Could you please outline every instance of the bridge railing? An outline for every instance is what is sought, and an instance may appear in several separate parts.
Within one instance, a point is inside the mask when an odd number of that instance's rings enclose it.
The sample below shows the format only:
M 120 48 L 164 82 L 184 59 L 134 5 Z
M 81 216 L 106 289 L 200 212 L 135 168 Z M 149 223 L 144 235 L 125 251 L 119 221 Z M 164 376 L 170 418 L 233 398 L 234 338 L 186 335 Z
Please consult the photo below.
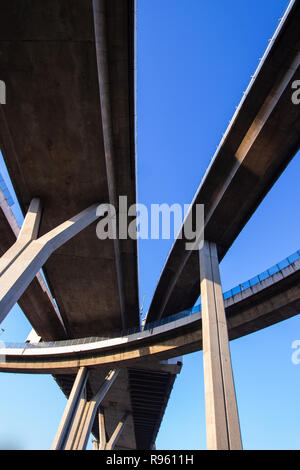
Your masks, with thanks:
M 171 323 L 183 318 L 193 315 L 201 310 L 201 304 L 190 309 L 188 309 L 171 316 L 165 317 L 163 319 L 147 324 L 143 327 L 138 327 L 120 331 L 110 334 L 99 336 L 67 340 L 49 342 L 31 343 L 24 343 L 2 342 L 3 347 L 11 349 L 34 349 L 54 347 L 59 347 L 70 346 L 93 343 L 107 340 L 117 338 L 126 337 L 131 335 L 140 333 L 144 331 L 148 331 L 168 323 Z
M 280 272 L 284 269 L 292 265 L 296 261 L 300 259 L 300 249 L 294 253 L 280 262 L 249 280 L 237 286 L 232 289 L 227 291 L 223 294 L 224 300 L 232 297 L 254 286 L 276 274 Z

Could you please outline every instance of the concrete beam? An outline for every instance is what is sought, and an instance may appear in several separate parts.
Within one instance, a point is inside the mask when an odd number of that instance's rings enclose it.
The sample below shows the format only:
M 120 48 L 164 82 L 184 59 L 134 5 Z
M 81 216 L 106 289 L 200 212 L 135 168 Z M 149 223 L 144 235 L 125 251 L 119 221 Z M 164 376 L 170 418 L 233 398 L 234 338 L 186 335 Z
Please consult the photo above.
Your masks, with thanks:
M 30 241 L 28 245 L 17 255 L 15 259 L 3 273 L 1 277 L 0 294 L 0 322 L 3 320 L 36 275 L 53 252 L 93 222 L 98 218 L 96 211 L 98 205 L 94 204 L 74 217 L 68 220 L 46 234 L 36 239 Z M 24 229 L 24 235 L 27 240 L 31 233 L 33 237 L 35 235 L 38 217 L 38 212 L 35 219 L 30 212 L 29 223 L 31 226 L 27 228 L 27 223 Z
M 111 107 L 111 94 L 110 90 L 111 82 L 109 75 L 109 65 L 108 67 L 109 53 L 107 43 L 106 14 L 106 0 L 93 0 L 93 12 L 95 36 L 95 41 L 100 99 L 103 137 L 104 143 L 104 149 L 107 177 L 109 201 L 117 209 L 119 205 L 117 194 L 117 181 L 115 168 L 113 126 Z M 125 305 L 125 293 L 122 264 L 119 239 L 117 237 L 114 241 L 114 247 L 116 270 L 120 301 L 120 305 L 122 324 L 123 329 L 127 328 Z
M 78 444 L 82 433 L 87 413 L 88 407 L 87 395 L 85 390 L 85 393 L 82 397 L 79 404 L 70 432 L 69 437 L 66 443 L 65 450 L 72 450 L 77 449 Z
M 104 410 L 100 408 L 99 409 L 98 415 L 99 429 L 99 438 L 100 442 L 99 445 L 99 450 L 105 450 L 107 443 L 107 437 L 106 432 L 105 421 Z
M 79 369 L 68 401 L 61 420 L 58 430 L 52 445 L 52 450 L 61 450 L 65 448 L 65 445 L 69 435 L 74 418 L 78 408 L 78 406 L 84 392 L 86 384 L 88 377 L 88 369 L 83 367 Z
M 232 370 L 226 319 L 219 270 L 219 265 L 216 245 L 206 241 L 200 252 L 200 268 L 201 290 L 203 347 L 204 375 L 207 437 L 207 447 L 211 450 L 233 450 L 242 449 L 241 437 Z
M 118 441 L 120 436 L 123 431 L 127 421 L 130 415 L 129 413 L 125 413 L 123 417 L 121 419 L 112 435 L 107 444 L 105 450 L 114 450 L 115 447 Z
M 93 446 L 93 450 L 99 450 L 99 442 L 95 437 L 92 442 Z
M 54 301 L 51 293 L 40 272 L 39 272 L 21 297 L 18 302 L 20 307 L 34 328 L 44 341 L 55 339 L 63 339 L 68 336 L 65 325 L 58 309 Z M 2 190 L 0 188 L 0 221 L 1 225 L 0 236 L 1 241 L 0 245 L 0 249 L 2 256 L 6 255 L 11 247 L 19 237 L 21 231 L 16 219 L 8 203 Z
M 25 343 L 31 343 L 35 344 L 41 342 L 42 339 L 33 328 L 26 339 Z
M 77 450 L 85 450 L 87 445 L 88 440 L 91 432 L 97 410 L 102 401 L 113 384 L 119 373 L 119 370 L 111 370 L 107 375 L 104 381 L 96 395 L 88 402 L 86 404 L 85 410 L 83 415 L 82 424 L 82 429 L 79 440 L 77 446 L 72 449 Z

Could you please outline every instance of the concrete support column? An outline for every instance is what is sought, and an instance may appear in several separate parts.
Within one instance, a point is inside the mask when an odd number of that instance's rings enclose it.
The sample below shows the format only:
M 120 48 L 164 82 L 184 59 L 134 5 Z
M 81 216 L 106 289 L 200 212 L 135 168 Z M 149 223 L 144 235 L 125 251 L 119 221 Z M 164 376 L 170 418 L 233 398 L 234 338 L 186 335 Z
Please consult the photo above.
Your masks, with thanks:
M 76 449 L 82 432 L 83 425 L 87 410 L 87 394 L 85 389 L 82 395 L 73 421 L 67 441 L 66 440 L 65 450 L 69 450 Z
M 81 367 L 78 372 L 75 380 L 64 412 L 56 435 L 52 445 L 52 450 L 61 450 L 65 448 L 71 429 L 75 416 L 78 410 L 78 407 L 84 393 L 85 388 L 88 377 L 88 371 L 85 367 Z
M 207 441 L 207 447 L 211 450 L 241 450 L 242 446 L 240 428 L 232 370 L 227 327 L 219 269 L 219 265 L 216 244 L 209 242 L 205 242 L 199 253 L 200 259 L 200 271 L 201 295 L 204 374 Z
M 98 439 L 94 438 L 92 442 L 93 446 L 93 450 L 99 450 L 99 443 Z
M 106 446 L 105 450 L 112 450 L 114 449 L 123 430 L 130 415 L 127 413 L 125 413 L 125 414 L 122 418 L 118 424 L 109 441 Z
M 100 443 L 99 446 L 99 450 L 105 450 L 107 443 L 107 437 L 106 432 L 105 421 L 104 410 L 100 408 L 99 409 L 98 415 L 99 425 L 99 439 Z
M 77 415 L 74 420 L 74 427 L 76 422 L 76 430 L 75 427 L 71 431 L 70 436 L 74 436 L 73 440 L 67 443 L 66 449 L 75 450 L 85 450 L 86 448 L 91 431 L 98 408 L 116 379 L 119 373 L 119 370 L 111 370 L 107 375 L 104 381 L 98 391 L 96 395 L 89 401 L 82 402 L 82 408 L 79 407 Z

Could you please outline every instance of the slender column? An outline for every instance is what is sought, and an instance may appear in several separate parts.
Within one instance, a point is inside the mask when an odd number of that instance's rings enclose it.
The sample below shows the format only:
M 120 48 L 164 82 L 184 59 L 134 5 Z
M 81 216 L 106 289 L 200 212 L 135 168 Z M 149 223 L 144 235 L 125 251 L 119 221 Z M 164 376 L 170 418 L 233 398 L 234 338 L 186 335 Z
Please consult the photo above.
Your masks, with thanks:
M 202 317 L 203 351 L 206 413 L 207 445 L 208 449 L 221 450 L 240 450 L 242 446 L 239 421 L 231 362 L 227 325 L 220 278 L 219 267 L 216 245 L 210 242 L 204 242 L 204 246 L 200 251 L 200 270 Z
M 127 412 L 122 418 L 118 424 L 109 441 L 106 446 L 106 450 L 113 450 L 115 447 L 123 430 L 130 415 Z
M 78 421 L 78 425 L 75 431 L 75 427 L 73 432 L 73 430 L 72 429 L 70 436 L 73 434 L 73 444 L 71 445 L 70 446 L 68 441 L 68 446 L 66 446 L 66 450 L 77 450 L 82 435 L 86 420 L 88 411 L 90 404 L 90 402 L 86 400 L 83 404 L 83 405 L 82 409 L 80 413 L 78 411 L 78 416 L 79 420 Z
M 93 450 L 99 450 L 99 443 L 98 439 L 94 438 L 92 442 L 93 446 Z
M 60 450 L 64 449 L 70 431 L 78 406 L 80 400 L 84 391 L 88 376 L 88 371 L 85 367 L 81 367 L 78 372 L 74 383 L 65 409 L 56 435 L 52 445 L 52 450 Z
M 86 387 L 84 391 L 81 398 L 71 427 L 70 432 L 65 445 L 65 450 L 70 450 L 75 449 L 79 441 L 82 430 L 83 425 L 87 410 L 87 404 Z
M 91 401 L 87 403 L 85 412 L 84 416 L 82 420 L 82 432 L 81 430 L 79 441 L 76 447 L 77 450 L 85 450 L 87 445 L 88 440 L 91 432 L 97 410 L 110 388 L 119 374 L 119 370 L 111 370 L 107 375 L 97 394 L 93 397 Z
M 104 410 L 100 408 L 99 409 L 98 417 L 99 423 L 99 439 L 100 443 L 99 446 L 99 450 L 105 450 L 107 442 L 106 431 L 105 425 L 105 421 Z
M 10 310 L 18 300 L 33 279 L 53 252 L 97 219 L 101 215 L 96 213 L 97 207 L 97 203 L 70 219 L 36 240 L 32 240 L 3 273 L 1 277 L 0 290 L 0 323 L 4 319 Z

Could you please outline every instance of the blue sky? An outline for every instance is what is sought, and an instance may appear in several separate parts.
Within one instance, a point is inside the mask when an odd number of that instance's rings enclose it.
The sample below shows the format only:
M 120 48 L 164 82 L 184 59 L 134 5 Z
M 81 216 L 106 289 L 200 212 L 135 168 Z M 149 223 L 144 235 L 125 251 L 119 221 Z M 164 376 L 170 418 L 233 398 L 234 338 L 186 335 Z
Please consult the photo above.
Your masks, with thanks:
M 190 203 L 193 196 L 239 102 L 278 24 L 288 4 L 286 0 L 218 0 L 208 2 L 198 0 L 138 0 L 137 106 L 138 170 L 138 200 L 142 203 Z M 300 367 L 291 364 L 292 342 L 300 338 L 299 317 L 289 320 L 249 336 L 230 342 L 244 448 L 249 449 L 298 449 L 300 445 L 299 405 Z M 221 263 L 223 290 L 229 289 L 271 266 L 300 248 L 299 234 L 300 162 L 297 155 L 246 226 Z M 0 448 L 45 449 L 50 447 L 66 402 L 63 395 L 51 377 L 0 374 L 1 397 L 0 408 L 1 423 Z M 177 378 L 157 440 L 157 449 L 204 449 L 206 446 L 202 352 L 185 357 L 182 373 Z M 161 270 L 173 240 L 141 240 L 139 245 L 140 297 L 145 296 L 145 312 L 149 306 Z M 16 306 L 1 326 L 6 329 L 0 339 L 24 341 L 31 327 Z

